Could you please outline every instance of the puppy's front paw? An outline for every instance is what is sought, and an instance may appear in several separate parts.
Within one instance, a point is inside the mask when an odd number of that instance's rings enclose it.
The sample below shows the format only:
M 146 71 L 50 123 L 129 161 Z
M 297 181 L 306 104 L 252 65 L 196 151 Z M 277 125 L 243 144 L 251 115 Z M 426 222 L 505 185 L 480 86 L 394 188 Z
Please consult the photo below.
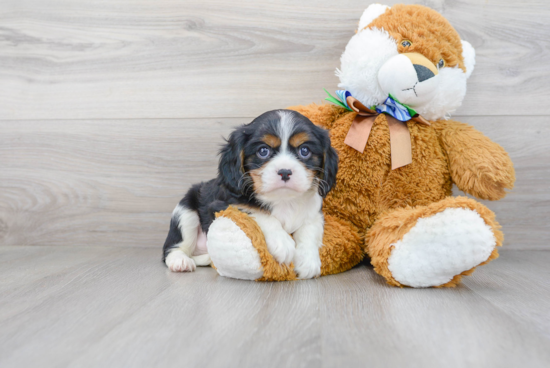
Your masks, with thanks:
M 306 250 L 298 248 L 295 253 L 294 260 L 294 270 L 300 279 L 309 279 L 320 276 L 321 272 L 321 261 L 319 256 L 318 249 L 306 249 Z
M 294 257 L 295 249 L 295 243 L 290 235 L 283 231 L 275 231 L 264 235 L 267 245 L 269 251 L 272 255 L 279 263 L 289 265 L 292 261 Z
M 195 271 L 196 267 L 195 262 L 182 251 L 180 250 L 172 250 L 166 258 L 165 262 L 169 269 L 173 272 L 191 272 Z

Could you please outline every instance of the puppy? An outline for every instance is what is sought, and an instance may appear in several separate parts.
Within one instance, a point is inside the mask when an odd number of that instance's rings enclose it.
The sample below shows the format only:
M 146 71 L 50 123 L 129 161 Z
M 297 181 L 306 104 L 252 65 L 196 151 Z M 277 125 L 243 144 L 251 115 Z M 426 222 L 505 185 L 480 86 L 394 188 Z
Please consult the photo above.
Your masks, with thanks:
M 215 217 L 215 213 L 232 205 L 253 217 L 263 232 L 269 251 L 279 263 L 286 264 L 294 263 L 295 270 L 300 278 L 312 278 L 320 275 L 321 263 L 318 250 L 322 246 L 324 218 L 321 211 L 323 199 L 334 185 L 338 164 L 337 152 L 331 147 L 328 132 L 314 124 L 301 114 L 286 109 L 267 112 L 232 132 L 221 151 L 217 178 L 192 186 L 173 212 L 168 235 L 163 248 L 163 260 L 172 272 L 194 271 L 197 265 L 210 265 L 210 259 L 205 250 L 208 230 Z

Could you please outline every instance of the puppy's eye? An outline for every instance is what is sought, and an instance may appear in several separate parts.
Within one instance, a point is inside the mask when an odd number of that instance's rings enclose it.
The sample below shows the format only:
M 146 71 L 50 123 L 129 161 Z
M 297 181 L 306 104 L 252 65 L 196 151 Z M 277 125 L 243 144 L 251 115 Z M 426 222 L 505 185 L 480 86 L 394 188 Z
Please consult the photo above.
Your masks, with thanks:
M 299 149 L 299 153 L 300 157 L 304 159 L 307 159 L 311 156 L 311 152 L 309 148 L 305 146 L 301 146 Z
M 271 151 L 270 150 L 268 147 L 262 146 L 264 147 L 260 147 L 257 152 L 257 156 L 260 158 L 265 159 L 269 156 Z
M 403 40 L 402 42 L 401 40 L 401 45 L 404 47 L 410 47 L 412 44 L 412 42 L 408 40 Z
M 438 69 L 440 69 L 444 67 L 445 65 L 445 61 L 442 59 L 440 59 L 440 60 L 437 64 Z

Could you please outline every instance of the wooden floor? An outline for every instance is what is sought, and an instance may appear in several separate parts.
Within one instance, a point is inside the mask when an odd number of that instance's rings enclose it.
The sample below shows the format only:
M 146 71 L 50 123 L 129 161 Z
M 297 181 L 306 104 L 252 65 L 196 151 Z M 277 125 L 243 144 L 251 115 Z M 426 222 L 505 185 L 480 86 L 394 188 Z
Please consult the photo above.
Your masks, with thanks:
M 550 367 L 550 190 L 550 105 L 546 102 L 550 93 L 550 3 L 546 0 L 383 0 L 382 4 L 421 3 L 440 11 L 476 49 L 476 69 L 469 80 L 467 97 L 453 118 L 473 125 L 507 150 L 515 165 L 518 180 L 514 189 L 503 201 L 482 202 L 495 212 L 506 236 L 503 257 L 478 271 L 457 289 L 423 290 L 389 288 L 366 264 L 337 276 L 287 283 L 255 283 L 221 278 L 210 267 L 191 274 L 170 274 L 160 262 L 160 247 L 165 238 L 171 211 L 191 184 L 214 177 L 219 146 L 235 125 L 247 123 L 264 111 L 323 100 L 326 92 L 338 89 L 334 71 L 364 9 L 375 0 L 231 0 L 113 0 L 107 1 L 1 0 L 0 15 L 0 368 L 15 367 L 354 367 Z
M 378 367 L 389 366 L 414 367 L 549 367 L 550 360 L 550 251 L 504 251 L 498 260 L 480 269 L 461 286 L 455 289 L 401 289 L 389 287 L 365 264 L 345 273 L 306 281 L 278 283 L 259 283 L 222 278 L 212 268 L 201 268 L 193 274 L 172 274 L 160 263 L 160 249 L 97 247 L 0 246 L 0 363 L 1 367 L 218 367 Z

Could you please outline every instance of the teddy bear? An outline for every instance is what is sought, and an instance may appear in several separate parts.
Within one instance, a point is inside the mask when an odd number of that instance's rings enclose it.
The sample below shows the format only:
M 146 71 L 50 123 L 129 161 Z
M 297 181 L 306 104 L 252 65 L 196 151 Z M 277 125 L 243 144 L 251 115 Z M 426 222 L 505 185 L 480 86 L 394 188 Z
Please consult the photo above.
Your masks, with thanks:
M 327 98 L 335 104 L 326 103 L 290 107 L 329 131 L 340 161 L 336 184 L 323 202 L 324 228 L 323 244 L 319 251 L 322 266 L 312 274 L 327 275 L 347 271 L 368 256 L 376 272 L 391 285 L 401 287 L 454 287 L 477 267 L 497 258 L 503 235 L 493 212 L 473 198 L 452 196 L 453 183 L 462 191 L 480 199 L 495 200 L 503 198 L 514 185 L 515 173 L 511 160 L 503 148 L 469 125 L 450 119 L 450 115 L 461 105 L 466 93 L 466 83 L 474 68 L 475 51 L 438 12 L 420 5 L 397 5 L 390 7 L 373 3 L 363 12 L 356 33 L 347 44 L 336 73 L 340 81 L 336 97 Z M 257 224 L 246 214 L 230 207 L 219 213 L 209 229 L 207 247 L 214 266 L 221 276 L 262 281 L 296 280 L 307 271 L 308 265 L 279 264 L 268 251 L 263 235 Z

